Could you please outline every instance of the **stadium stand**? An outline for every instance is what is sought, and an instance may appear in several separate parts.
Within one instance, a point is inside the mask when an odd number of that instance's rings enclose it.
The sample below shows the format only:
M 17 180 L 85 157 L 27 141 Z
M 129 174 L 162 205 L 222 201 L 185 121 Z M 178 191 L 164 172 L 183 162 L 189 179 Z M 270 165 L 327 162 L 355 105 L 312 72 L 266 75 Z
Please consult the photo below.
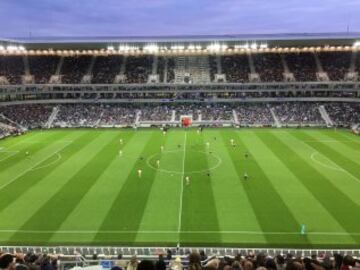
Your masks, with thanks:
M 330 40 L 334 45 L 330 51 L 328 43 L 319 49 L 313 49 L 322 40 L 310 41 L 303 39 L 300 44 L 307 43 L 306 49 L 301 49 L 299 44 L 292 48 L 288 48 L 298 41 L 293 39 L 284 49 L 281 42 L 273 41 L 273 47 L 260 50 L 243 49 L 218 52 L 200 51 L 198 55 L 193 52 L 171 52 L 157 53 L 141 52 L 117 53 L 98 46 L 91 54 L 84 48 L 73 48 L 68 44 L 65 53 L 40 53 L 49 48 L 31 48 L 39 53 L 0 53 L 0 138 L 19 134 L 29 129 L 77 127 L 120 127 L 181 126 L 181 116 L 191 116 L 193 126 L 274 127 L 351 127 L 354 133 L 360 133 L 360 88 L 358 78 L 360 70 L 359 50 L 346 44 L 342 45 Z M 84 266 L 98 265 L 107 261 L 123 270 L 141 270 L 142 262 L 149 269 L 199 270 L 203 269 L 236 270 L 336 270 L 360 269 L 359 251 L 349 250 L 344 251 L 324 250 L 252 249 L 209 248 L 204 250 L 183 248 L 172 249 L 150 248 L 129 248 L 71 247 L 47 249 L 0 247 L 0 252 L 16 254 L 16 270 L 37 269 L 44 270 L 69 269 L 75 266 Z M 0 258 L 0 269 L 14 270 L 3 263 L 5 259 L 3 254 Z M 159 253 L 164 254 L 164 258 L 156 259 Z M 209 44 L 204 41 L 203 47 Z

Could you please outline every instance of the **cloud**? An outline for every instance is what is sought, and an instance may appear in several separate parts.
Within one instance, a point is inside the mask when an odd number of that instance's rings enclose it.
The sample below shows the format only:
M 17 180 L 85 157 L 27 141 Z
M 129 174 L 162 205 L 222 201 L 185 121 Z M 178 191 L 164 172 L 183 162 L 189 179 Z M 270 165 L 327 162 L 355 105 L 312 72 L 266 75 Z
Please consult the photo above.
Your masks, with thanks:
M 130 0 L 35 0 L 0 0 L 0 34 L 5 37 L 28 36 L 31 30 L 33 36 L 115 36 L 130 35 L 135 36 L 166 35 L 209 34 L 229 34 L 298 32 L 338 32 L 345 31 L 348 24 L 352 31 L 360 31 L 360 20 L 357 20 L 357 15 L 360 11 L 360 1 L 350 0 L 345 1 L 331 0 L 271 0 Z

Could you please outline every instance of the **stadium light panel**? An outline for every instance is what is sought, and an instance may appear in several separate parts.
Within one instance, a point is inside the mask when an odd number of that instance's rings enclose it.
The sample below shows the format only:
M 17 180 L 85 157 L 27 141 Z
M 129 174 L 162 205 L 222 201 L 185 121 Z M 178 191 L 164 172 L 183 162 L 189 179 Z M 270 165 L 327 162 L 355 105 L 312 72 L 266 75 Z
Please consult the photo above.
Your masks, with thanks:
M 18 49 L 17 46 L 9 45 L 5 48 L 9 51 L 16 51 Z
M 355 43 L 354 41 L 353 47 L 360 47 L 360 41 L 356 41 Z
M 259 46 L 255 43 L 252 43 L 250 46 L 251 49 L 257 49 L 258 47 Z
M 107 50 L 112 51 L 114 50 L 114 46 L 109 46 L 108 45 Z
M 171 46 L 171 50 L 184 50 L 185 47 L 182 45 L 173 45 L 175 46 Z
M 156 45 L 148 45 L 143 48 L 145 52 L 146 51 L 151 52 L 155 52 L 159 51 L 159 47 Z

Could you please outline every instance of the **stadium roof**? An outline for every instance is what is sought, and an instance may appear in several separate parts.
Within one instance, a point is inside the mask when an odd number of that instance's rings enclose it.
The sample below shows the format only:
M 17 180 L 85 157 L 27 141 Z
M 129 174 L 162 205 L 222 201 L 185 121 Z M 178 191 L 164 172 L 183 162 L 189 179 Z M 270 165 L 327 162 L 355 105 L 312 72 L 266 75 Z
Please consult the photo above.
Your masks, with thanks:
M 223 43 L 230 46 L 238 44 L 252 43 L 256 42 L 261 43 L 265 43 L 270 47 L 291 47 L 314 46 L 351 46 L 356 42 L 360 40 L 360 33 L 318 33 L 314 34 L 308 33 L 302 34 L 275 34 L 231 35 L 215 35 L 193 36 L 149 36 L 97 37 L 34 37 L 22 38 L 0 39 L 0 44 L 6 45 L 9 44 L 22 44 L 28 49 L 103 49 L 111 45 L 115 46 L 123 44 L 130 45 L 134 45 L 142 47 L 148 44 L 155 44 L 160 46 L 164 45 L 189 44 L 199 44 L 206 45 L 214 43 Z

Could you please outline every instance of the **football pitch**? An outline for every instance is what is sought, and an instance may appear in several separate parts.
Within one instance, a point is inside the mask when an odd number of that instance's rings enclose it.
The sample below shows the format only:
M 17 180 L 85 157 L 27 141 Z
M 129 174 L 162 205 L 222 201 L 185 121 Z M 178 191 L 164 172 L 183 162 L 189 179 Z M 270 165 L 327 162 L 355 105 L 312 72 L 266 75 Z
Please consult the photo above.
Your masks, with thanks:
M 206 129 L 200 133 L 195 129 L 170 129 L 165 135 L 158 129 L 68 129 L 30 132 L 22 136 L 0 140 L 0 245 L 124 245 L 147 246 L 167 245 L 196 246 L 286 247 L 321 248 L 360 247 L 360 138 L 345 130 L 307 129 L 229 129 Z

